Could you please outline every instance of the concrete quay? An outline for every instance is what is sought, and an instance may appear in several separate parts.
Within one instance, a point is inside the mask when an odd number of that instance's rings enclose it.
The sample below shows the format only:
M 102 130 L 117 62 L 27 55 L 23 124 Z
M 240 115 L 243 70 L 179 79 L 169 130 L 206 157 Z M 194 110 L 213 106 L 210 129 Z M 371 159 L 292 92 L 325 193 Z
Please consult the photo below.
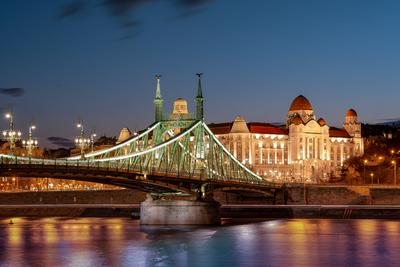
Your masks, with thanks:
M 221 205 L 219 211 L 220 218 L 229 218 L 249 220 L 258 219 L 285 219 L 298 218 L 319 219 L 323 218 L 330 219 L 400 219 L 400 205 L 308 205 Z M 13 217 L 129 217 L 136 219 L 140 219 L 140 207 L 137 203 L 128 205 L 124 204 L 47 204 L 45 205 L 0 205 L 0 217 L 6 218 Z M 183 224 L 179 221 L 171 222 L 165 221 L 152 224 Z M 211 224 L 219 224 L 215 220 Z M 195 223 L 198 224 L 206 224 L 203 218 L 203 223 Z M 180 221 L 185 217 L 178 217 Z M 145 220 L 143 224 L 148 224 Z
M 284 219 L 295 218 L 336 219 L 400 219 L 400 205 L 222 205 L 220 209 L 221 217 L 226 218 L 240 218 L 244 219 L 255 218 Z
M 72 217 L 131 217 L 139 220 L 140 208 L 138 204 L 19 204 L 17 205 L 0 205 L 0 217 Z
M 380 186 L 344 186 L 338 185 L 334 186 L 314 185 L 289 185 L 283 190 L 277 191 L 274 196 L 247 195 L 243 193 L 239 194 L 218 191 L 214 193 L 214 199 L 221 204 L 219 212 L 214 218 L 241 218 L 245 219 L 260 218 L 266 219 L 273 218 L 324 218 L 347 219 L 371 218 L 400 219 L 400 187 Z M 133 190 L 106 190 L 104 191 L 75 191 L 53 192 L 32 192 L 0 193 L 0 217 L 40 217 L 55 216 L 78 217 L 132 217 L 139 220 L 140 214 L 140 205 L 146 199 L 146 194 L 142 192 Z M 179 215 L 183 208 L 190 212 L 185 215 L 189 223 L 193 212 L 199 214 L 197 224 L 203 224 L 203 217 L 207 210 L 195 212 L 200 206 L 195 203 L 178 205 L 161 202 L 157 204 L 153 201 L 151 209 L 164 209 L 171 218 L 184 218 L 184 215 Z M 166 224 L 181 223 L 178 221 L 165 221 Z M 215 212 L 215 207 L 210 207 L 209 212 Z M 189 211 L 191 205 L 194 206 L 193 211 Z

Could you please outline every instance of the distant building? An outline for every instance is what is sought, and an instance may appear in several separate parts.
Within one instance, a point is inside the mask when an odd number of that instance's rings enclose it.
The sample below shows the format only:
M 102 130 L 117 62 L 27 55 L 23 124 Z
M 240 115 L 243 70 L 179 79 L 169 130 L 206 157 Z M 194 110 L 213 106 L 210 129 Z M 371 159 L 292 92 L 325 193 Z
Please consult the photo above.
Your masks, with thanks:
M 356 110 L 350 109 L 346 112 L 342 129 L 328 126 L 323 118 L 317 119 L 311 104 L 304 96 L 300 95 L 291 102 L 284 125 L 277 125 L 268 123 L 248 122 L 238 115 L 233 122 L 210 124 L 210 128 L 235 157 L 248 166 L 259 175 L 266 178 L 290 181 L 303 181 L 316 182 L 320 179 L 326 180 L 331 176 L 339 176 L 344 162 L 348 158 L 352 156 L 359 156 L 363 154 L 363 139 L 361 135 L 361 125 L 358 121 Z
M 126 128 L 122 128 L 120 132 L 119 136 L 116 143 L 118 144 L 123 142 L 124 141 L 128 139 L 133 135 L 131 131 L 128 128 L 124 127 Z
M 9 142 L 5 142 L 1 145 L 0 149 L 0 153 L 5 154 L 13 154 L 17 156 L 28 157 L 28 150 L 21 145 L 20 142 L 17 142 L 17 143 L 13 150 L 10 149 L 10 145 Z M 37 147 L 36 147 L 32 149 L 32 153 L 31 157 L 42 157 L 43 155 L 43 151 L 41 148 Z

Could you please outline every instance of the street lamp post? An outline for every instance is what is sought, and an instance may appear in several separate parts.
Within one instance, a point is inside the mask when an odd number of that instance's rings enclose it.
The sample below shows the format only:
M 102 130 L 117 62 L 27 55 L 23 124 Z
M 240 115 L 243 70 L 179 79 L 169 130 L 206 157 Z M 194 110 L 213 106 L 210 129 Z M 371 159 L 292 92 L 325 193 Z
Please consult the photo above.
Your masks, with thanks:
M 79 137 L 75 139 L 75 143 L 80 147 L 80 151 L 81 157 L 83 160 L 85 157 L 84 155 L 86 147 L 90 144 L 90 139 L 86 139 L 84 135 L 84 129 L 83 122 L 81 121 L 77 124 L 77 128 L 80 128 L 80 135 Z
M 363 162 L 363 170 L 364 174 L 363 175 L 364 181 L 363 182 L 365 186 L 366 183 L 366 163 L 369 161 L 365 159 Z
M 394 166 L 394 178 L 393 181 L 394 179 L 394 184 L 396 187 L 397 183 L 397 163 L 395 158 L 393 161 L 392 159 L 392 163 Z
M 94 138 L 97 136 L 96 133 L 92 133 L 90 137 L 91 151 L 92 153 L 94 150 Z
M 35 125 L 31 125 L 29 128 L 28 135 L 28 140 L 23 140 L 22 142 L 23 146 L 27 149 L 28 153 L 28 156 L 31 157 L 32 155 L 33 149 L 37 147 L 38 145 L 38 141 L 35 139 L 33 137 L 32 131 L 36 129 L 36 127 Z
M 15 142 L 20 140 L 21 138 L 21 132 L 19 131 L 15 131 L 14 128 L 13 114 L 10 112 L 5 114 L 5 118 L 9 119 L 9 129 L 3 131 L 3 140 L 8 141 L 9 143 L 11 152 L 13 152 L 13 151 L 15 147 Z

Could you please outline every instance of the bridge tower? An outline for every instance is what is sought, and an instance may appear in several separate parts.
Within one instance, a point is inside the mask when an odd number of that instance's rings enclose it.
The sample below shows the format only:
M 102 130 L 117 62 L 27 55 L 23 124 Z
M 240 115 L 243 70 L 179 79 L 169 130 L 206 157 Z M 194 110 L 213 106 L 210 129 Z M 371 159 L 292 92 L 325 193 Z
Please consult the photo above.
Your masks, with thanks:
M 204 117 L 204 112 L 203 105 L 204 99 L 202 93 L 201 76 L 204 74 L 202 73 L 198 73 L 196 74 L 198 77 L 198 84 L 197 95 L 195 99 L 196 105 L 196 110 L 195 119 L 198 120 L 202 120 Z
M 155 107 L 155 122 L 158 122 L 162 120 L 163 118 L 163 100 L 161 95 L 160 82 L 161 75 L 157 74 L 155 77 L 157 82 L 156 87 L 156 95 L 153 102 Z

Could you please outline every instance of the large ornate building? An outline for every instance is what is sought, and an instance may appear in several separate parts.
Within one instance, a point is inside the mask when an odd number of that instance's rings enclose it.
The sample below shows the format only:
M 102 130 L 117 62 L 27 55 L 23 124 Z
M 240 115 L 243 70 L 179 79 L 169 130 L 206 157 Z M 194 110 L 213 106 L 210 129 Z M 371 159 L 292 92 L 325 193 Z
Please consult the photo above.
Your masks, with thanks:
M 323 118 L 317 119 L 311 104 L 304 96 L 298 95 L 291 104 L 284 125 L 254 122 L 247 122 L 238 115 L 233 122 L 213 124 L 209 125 L 211 129 L 231 152 L 237 158 L 247 165 L 258 174 L 266 178 L 289 181 L 299 181 L 317 182 L 327 180 L 333 176 L 339 176 L 345 160 L 352 156 L 359 156 L 363 154 L 363 140 L 361 134 L 361 125 L 358 121 L 357 114 L 352 108 L 346 112 L 343 128 L 336 128 L 328 125 Z
M 246 122 L 241 116 L 237 116 L 233 122 L 209 124 L 209 127 L 227 149 L 239 160 L 259 175 L 267 179 L 291 182 L 313 182 L 326 181 L 331 177 L 340 176 L 344 162 L 350 157 L 363 155 L 364 148 L 360 124 L 355 110 L 350 109 L 346 112 L 343 128 L 336 128 L 328 125 L 323 118 L 317 119 L 311 104 L 305 96 L 299 95 L 292 101 L 286 117 L 285 124 L 279 125 L 269 123 L 253 122 Z M 154 101 L 155 109 L 155 121 L 166 120 L 180 120 L 203 119 L 203 100 L 201 82 L 201 73 L 199 75 L 197 95 L 195 99 L 196 107 L 195 116 L 189 113 L 186 100 L 180 98 L 174 101 L 173 111 L 169 116 L 163 113 L 163 101 L 160 88 L 160 75 L 156 76 L 157 84 Z

